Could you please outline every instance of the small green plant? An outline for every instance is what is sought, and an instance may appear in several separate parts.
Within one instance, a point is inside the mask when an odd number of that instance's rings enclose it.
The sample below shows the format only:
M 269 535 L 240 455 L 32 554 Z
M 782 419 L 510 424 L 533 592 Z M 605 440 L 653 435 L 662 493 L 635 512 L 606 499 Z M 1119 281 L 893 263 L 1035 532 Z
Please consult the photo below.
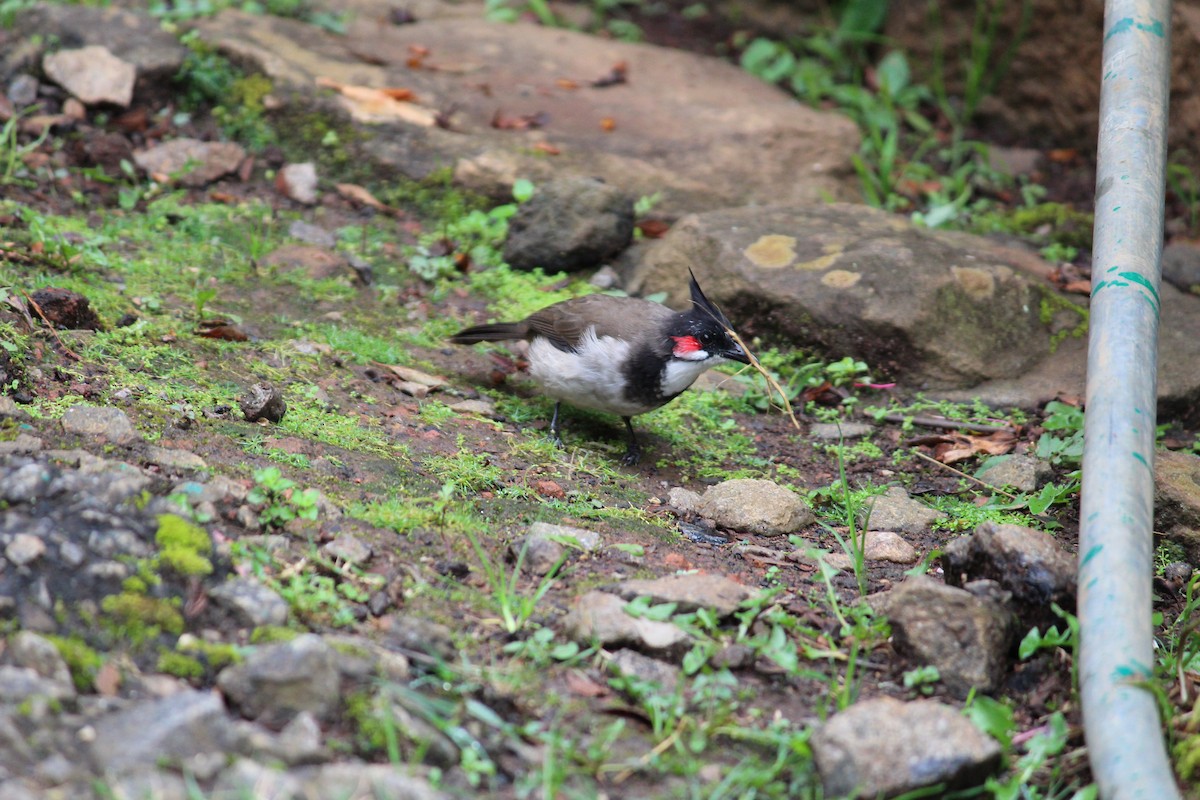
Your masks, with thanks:
M 1046 416 L 1042 424 L 1046 431 L 1039 439 L 1036 450 L 1037 456 L 1057 465 L 1078 465 L 1082 459 L 1084 443 L 1084 413 L 1081 409 L 1056 400 L 1048 403 L 1045 408 Z
M 22 145 L 20 138 L 20 123 L 27 113 L 23 111 L 11 115 L 0 129 L 0 185 L 13 185 L 36 186 L 36 181 L 22 177 L 24 166 L 24 158 L 43 144 L 50 132 L 48 125 L 40 135 Z M 0 10 L 0 16 L 4 11 Z
M 904 687 L 927 696 L 932 694 L 936 685 L 941 679 L 940 673 L 936 666 L 927 665 L 904 672 L 902 679 Z
M 296 518 L 311 520 L 317 519 L 318 511 L 319 493 L 314 489 L 296 490 L 297 483 L 284 477 L 278 467 L 268 467 L 254 472 L 255 485 L 246 496 L 250 503 L 261 507 L 259 511 L 259 521 L 265 528 L 282 528 Z

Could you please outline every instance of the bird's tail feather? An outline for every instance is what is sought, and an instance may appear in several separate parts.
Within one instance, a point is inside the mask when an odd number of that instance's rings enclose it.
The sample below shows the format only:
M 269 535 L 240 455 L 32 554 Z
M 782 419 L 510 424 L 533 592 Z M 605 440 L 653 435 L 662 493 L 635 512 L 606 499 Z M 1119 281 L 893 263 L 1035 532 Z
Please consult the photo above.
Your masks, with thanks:
M 471 344 L 488 341 L 520 340 L 525 338 L 528 332 L 528 326 L 522 322 L 511 322 L 507 323 L 493 323 L 474 326 L 465 329 L 449 337 L 448 341 L 455 344 Z

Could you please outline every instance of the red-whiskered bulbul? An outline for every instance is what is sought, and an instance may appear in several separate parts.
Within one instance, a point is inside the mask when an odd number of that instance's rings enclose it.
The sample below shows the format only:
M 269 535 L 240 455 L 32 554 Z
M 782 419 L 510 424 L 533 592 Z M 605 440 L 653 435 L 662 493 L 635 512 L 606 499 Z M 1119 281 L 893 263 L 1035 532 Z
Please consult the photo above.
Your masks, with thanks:
M 561 447 L 559 416 L 561 402 L 622 416 L 628 432 L 628 448 L 622 462 L 633 465 L 640 459 L 640 450 L 630 417 L 661 407 L 689 387 L 705 370 L 728 360 L 750 363 L 746 353 L 731 336 L 732 327 L 722 312 L 705 297 L 693 275 L 690 281 L 692 308 L 678 313 L 654 301 L 596 294 L 555 303 L 518 322 L 491 323 L 466 328 L 448 339 L 454 344 L 470 344 L 487 341 L 528 340 L 529 374 L 556 403 L 549 431 Z

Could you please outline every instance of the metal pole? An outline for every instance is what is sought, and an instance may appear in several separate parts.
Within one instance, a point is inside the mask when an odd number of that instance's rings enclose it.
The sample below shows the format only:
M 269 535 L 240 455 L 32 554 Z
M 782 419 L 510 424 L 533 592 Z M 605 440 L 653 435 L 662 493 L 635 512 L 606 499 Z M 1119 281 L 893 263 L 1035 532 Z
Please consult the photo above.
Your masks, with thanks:
M 1154 679 L 1151 616 L 1153 473 L 1156 419 L 1156 377 L 1170 53 L 1170 0 L 1106 0 L 1098 156 L 1079 561 L 1080 678 L 1086 739 L 1092 769 L 1103 800 L 1167 800 L 1180 797 L 1165 751 L 1162 725 L 1153 695 L 1136 684 Z

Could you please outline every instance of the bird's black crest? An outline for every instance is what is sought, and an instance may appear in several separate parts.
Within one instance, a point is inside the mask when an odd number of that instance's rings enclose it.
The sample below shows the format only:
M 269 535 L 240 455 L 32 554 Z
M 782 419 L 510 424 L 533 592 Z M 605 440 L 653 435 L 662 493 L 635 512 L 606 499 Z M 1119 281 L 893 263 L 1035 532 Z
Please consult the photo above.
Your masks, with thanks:
M 691 297 L 694 309 L 718 322 L 726 331 L 732 331 L 732 326 L 721 310 L 706 297 L 700 287 L 693 273 L 689 268 L 690 281 L 689 285 Z

